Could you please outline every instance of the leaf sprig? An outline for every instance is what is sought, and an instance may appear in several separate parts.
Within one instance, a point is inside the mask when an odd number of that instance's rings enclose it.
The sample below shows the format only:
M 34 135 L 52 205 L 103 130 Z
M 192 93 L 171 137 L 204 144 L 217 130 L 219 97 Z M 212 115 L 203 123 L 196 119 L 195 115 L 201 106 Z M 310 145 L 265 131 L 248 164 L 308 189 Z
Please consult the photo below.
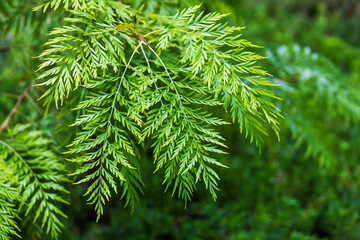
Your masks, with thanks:
M 64 166 L 54 152 L 50 151 L 48 146 L 51 142 L 41 131 L 33 130 L 29 130 L 30 125 L 17 125 L 8 132 L 8 137 L 0 141 L 0 163 L 8 166 L 14 174 L 15 181 L 12 184 L 20 194 L 18 195 L 8 193 L 13 188 L 6 188 L 7 194 L 4 190 L 1 195 L 7 199 L 10 210 L 12 200 L 16 200 L 20 201 L 20 208 L 25 210 L 24 216 L 33 215 L 32 218 L 33 223 L 41 219 L 41 226 L 46 228 L 46 232 L 51 234 L 52 237 L 56 239 L 60 231 L 63 226 L 59 219 L 60 216 L 67 217 L 57 205 L 59 203 L 67 203 L 61 194 L 69 192 L 64 188 L 63 183 L 67 181 Z M 11 234 L 15 234 L 13 229 L 17 228 L 12 219 L 17 216 L 16 211 L 4 213 L 3 217 L 9 217 L 8 225 L 13 227 L 8 228 L 7 232 Z
M 45 60 L 39 68 L 43 72 L 38 79 L 44 81 L 41 85 L 50 86 L 43 96 L 47 105 L 54 100 L 57 106 L 63 105 L 75 90 L 80 87 L 85 89 L 85 98 L 79 102 L 75 110 L 82 112 L 73 124 L 81 129 L 69 147 L 69 160 L 78 163 L 79 167 L 73 174 L 80 178 L 77 182 L 88 186 L 86 194 L 90 203 L 95 205 L 98 220 L 103 213 L 104 204 L 109 200 L 113 192 L 118 193 L 119 183 L 122 187 L 122 195 L 133 208 L 144 186 L 141 178 L 140 157 L 138 150 L 139 143 L 150 142 L 153 149 L 155 171 L 163 171 L 164 177 L 165 191 L 170 189 L 186 202 L 190 200 L 196 188 L 196 183 L 202 180 L 215 200 L 219 177 L 214 167 L 226 167 L 218 159 L 219 154 L 225 154 L 226 145 L 225 140 L 218 132 L 217 127 L 229 123 L 212 114 L 210 109 L 221 108 L 230 112 L 233 122 L 237 122 L 241 130 L 260 146 L 263 135 L 267 134 L 269 125 L 277 135 L 279 130 L 277 119 L 280 115 L 279 111 L 270 100 L 276 98 L 266 87 L 275 85 L 263 77 L 270 75 L 255 65 L 262 57 L 244 49 L 256 46 L 241 37 L 239 33 L 242 28 L 232 27 L 220 22 L 226 15 L 215 13 L 205 14 L 199 11 L 201 5 L 179 11 L 172 19 L 161 15 L 147 15 L 109 4 L 107 10 L 101 9 L 96 13 L 79 8 L 70 11 L 72 16 L 66 19 L 65 25 L 51 33 L 54 37 L 47 44 L 47 49 L 39 56 Z M 125 22 L 136 13 L 145 34 L 137 34 L 132 24 Z

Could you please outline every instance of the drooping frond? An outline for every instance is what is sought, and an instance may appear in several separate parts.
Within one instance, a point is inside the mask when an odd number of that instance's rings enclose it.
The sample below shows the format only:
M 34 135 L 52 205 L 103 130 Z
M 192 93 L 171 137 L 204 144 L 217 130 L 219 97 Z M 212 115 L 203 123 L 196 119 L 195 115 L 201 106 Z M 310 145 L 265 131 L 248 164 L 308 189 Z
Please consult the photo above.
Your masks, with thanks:
M 63 226 L 60 221 L 59 216 L 67 217 L 59 208 L 58 203 L 67 203 L 60 194 L 67 192 L 62 184 L 66 181 L 64 170 L 64 166 L 58 156 L 48 148 L 51 140 L 47 139 L 41 131 L 31 130 L 29 125 L 17 125 L 9 131 L 6 138 L 0 141 L 0 156 L 4 163 L 10 166 L 15 175 L 17 187 L 16 191 L 20 192 L 19 197 L 20 205 L 25 211 L 25 216 L 31 211 L 35 211 L 33 222 L 40 221 L 43 228 L 45 228 L 47 233 L 50 233 L 53 238 L 57 238 L 61 227 Z M 7 201 L 11 204 L 11 197 Z
M 137 156 L 135 154 L 136 142 L 142 139 L 139 128 L 142 124 L 141 116 L 139 115 L 140 109 L 130 101 L 131 96 L 135 95 L 137 90 L 134 85 L 125 74 L 128 69 L 130 64 L 140 45 L 134 51 L 124 70 L 121 77 L 106 77 L 92 81 L 86 86 L 90 93 L 87 99 L 79 103 L 77 109 L 86 109 L 88 113 L 81 116 L 75 121 L 74 125 L 82 126 L 82 130 L 77 136 L 71 145 L 71 149 L 68 153 L 81 155 L 69 160 L 82 163 L 81 167 L 74 173 L 75 175 L 86 174 L 78 183 L 90 182 L 87 193 L 89 202 L 94 204 L 97 212 L 97 220 L 103 213 L 103 205 L 108 201 L 111 196 L 111 189 L 117 194 L 117 181 L 124 181 L 124 192 L 123 196 L 126 196 L 127 202 L 133 207 L 135 202 L 138 198 L 138 191 L 142 192 L 142 184 Z
M 226 147 L 223 142 L 224 139 L 214 130 L 214 126 L 226 124 L 224 121 L 216 117 L 212 117 L 210 113 L 206 113 L 201 106 L 214 106 L 221 105 L 221 103 L 210 98 L 211 92 L 196 81 L 191 81 L 191 79 L 183 79 L 178 82 L 173 78 L 159 56 L 149 47 L 155 57 L 160 63 L 160 69 L 163 68 L 164 72 L 158 78 L 160 87 L 156 87 L 156 91 L 162 92 L 161 104 L 156 105 L 147 113 L 148 117 L 143 133 L 144 137 L 152 137 L 155 141 L 153 145 L 156 170 L 165 167 L 165 176 L 164 181 L 167 190 L 174 183 L 173 194 L 178 190 L 178 196 L 182 198 L 186 201 L 190 200 L 195 188 L 195 183 L 202 179 L 212 195 L 216 200 L 217 181 L 219 178 L 216 173 L 210 166 L 213 164 L 220 166 L 225 166 L 209 155 L 211 153 L 225 153 L 218 147 Z
M 76 118 L 73 125 L 82 128 L 70 145 L 69 160 L 80 164 L 74 175 L 79 177 L 77 182 L 86 184 L 88 189 L 86 194 L 90 203 L 95 205 L 98 219 L 103 213 L 103 207 L 113 194 L 119 191 L 119 181 L 122 188 L 122 197 L 133 207 L 143 186 L 140 168 L 139 156 L 136 152 L 139 143 L 148 142 L 152 143 L 155 169 L 164 172 L 165 190 L 170 189 L 186 202 L 191 199 L 198 181 L 202 181 L 215 200 L 219 177 L 214 168 L 226 166 L 217 159 L 219 155 L 225 153 L 225 140 L 218 132 L 217 128 L 228 123 L 210 112 L 214 109 L 222 108 L 230 112 L 233 122 L 237 122 L 243 132 L 259 145 L 268 131 L 268 125 L 278 134 L 278 125 L 277 118 L 281 116 L 274 104 L 270 100 L 276 97 L 266 88 L 275 85 L 263 77 L 269 75 L 254 64 L 264 57 L 245 51 L 247 47 L 257 47 L 239 36 L 241 28 L 228 26 L 220 22 L 225 15 L 214 13 L 205 14 L 199 11 L 201 6 L 185 9 L 171 18 L 167 16 L 137 12 L 137 21 L 131 20 L 134 11 L 113 3 L 98 0 L 108 6 L 96 12 L 73 5 L 74 1 L 68 1 L 64 8 L 73 15 L 65 20 L 65 25 L 50 33 L 55 37 L 46 43 L 46 48 L 40 56 L 44 61 L 39 68 L 42 73 L 38 78 L 47 89 L 43 96 L 48 105 L 54 100 L 56 105 L 64 103 L 67 97 L 78 88 L 83 88 L 84 98 L 75 109 L 83 114 Z M 62 1 L 52 0 L 45 3 L 54 8 Z
M 125 62 L 122 38 L 125 38 L 130 44 L 134 44 L 134 41 L 126 35 L 121 35 L 116 32 L 114 28 L 116 24 L 114 17 L 119 13 L 123 14 L 124 19 L 129 18 L 130 12 L 125 8 L 120 5 L 101 15 L 97 15 L 92 12 L 71 10 L 72 17 L 64 18 L 65 26 L 55 29 L 49 34 L 54 37 L 46 43 L 47 48 L 38 57 L 44 61 L 37 69 L 43 72 L 36 78 L 43 81 L 37 85 L 50 86 L 41 98 L 46 98 L 45 104 L 49 105 L 53 100 L 57 107 L 63 104 L 65 98 L 82 84 L 88 83 L 91 78 L 102 76 L 106 73 L 108 68 L 112 68 L 116 74 L 122 62 Z
M 346 79 L 339 81 L 340 77 L 336 67 L 327 59 L 314 52 L 308 47 L 295 46 L 282 46 L 273 51 L 268 50 L 267 54 L 273 67 L 273 71 L 277 73 L 282 87 L 283 95 L 288 96 L 288 102 L 281 107 L 286 109 L 286 119 L 291 122 L 290 129 L 293 136 L 296 140 L 297 147 L 305 143 L 306 147 L 305 156 L 311 156 L 317 158 L 322 166 L 336 166 L 336 153 L 334 148 L 336 136 L 329 126 L 334 126 L 338 120 L 333 117 L 342 117 L 340 125 L 347 124 L 358 124 L 360 121 L 360 98 L 358 92 L 346 83 Z M 319 105 L 325 107 L 327 114 L 325 115 L 317 111 Z M 322 118 L 322 123 L 317 120 Z M 302 109 L 301 113 L 297 109 Z M 327 133 L 326 138 L 323 133 Z M 324 138 L 329 140 L 324 142 Z
M 268 123 L 278 136 L 279 129 L 277 118 L 281 116 L 278 110 L 272 102 L 265 99 L 268 98 L 276 98 L 271 92 L 263 88 L 265 86 L 274 86 L 274 84 L 264 78 L 268 73 L 255 65 L 256 61 L 265 58 L 251 52 L 245 51 L 246 47 L 258 47 L 242 38 L 239 32 L 242 28 L 236 27 L 230 27 L 218 21 L 225 16 L 217 13 L 204 14 L 203 12 L 198 12 L 199 5 L 177 13 L 169 26 L 163 30 L 162 35 L 157 45 L 159 49 L 164 50 L 170 47 L 174 47 L 179 49 L 181 56 L 179 60 L 181 63 L 191 65 L 187 70 L 189 75 L 201 81 L 219 97 L 225 108 L 231 112 L 234 123 L 237 119 L 241 131 L 245 129 L 246 136 L 250 136 L 252 142 L 253 138 L 258 146 L 262 141 L 261 135 L 266 133 L 263 121 Z

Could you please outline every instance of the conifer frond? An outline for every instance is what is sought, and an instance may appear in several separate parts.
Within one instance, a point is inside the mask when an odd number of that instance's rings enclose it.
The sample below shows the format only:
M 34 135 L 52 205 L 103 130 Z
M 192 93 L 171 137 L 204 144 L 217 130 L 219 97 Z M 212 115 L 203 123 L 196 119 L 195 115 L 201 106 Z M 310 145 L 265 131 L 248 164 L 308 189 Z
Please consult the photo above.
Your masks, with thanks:
M 333 146 L 337 144 L 334 140 L 336 139 L 335 134 L 329 126 L 335 124 L 338 120 L 332 118 L 340 116 L 345 124 L 358 124 L 360 121 L 360 98 L 356 88 L 352 88 L 346 83 L 346 79 L 336 71 L 337 68 L 327 59 L 314 52 L 308 47 L 295 46 L 282 46 L 274 51 L 267 51 L 271 64 L 281 80 L 283 95 L 289 94 L 287 104 L 281 107 L 287 109 L 287 113 L 286 118 L 293 124 L 289 127 L 298 147 L 303 144 L 306 146 L 305 157 L 311 156 L 317 158 L 322 166 L 335 167 L 337 163 L 335 150 Z M 320 103 L 323 107 L 327 109 L 327 115 L 320 114 L 313 109 L 318 109 Z M 292 98 L 299 99 L 306 99 L 306 101 L 291 101 Z M 318 119 L 324 119 L 320 125 Z M 338 81 L 341 76 L 345 81 Z M 302 109 L 301 113 L 296 109 Z M 327 133 L 326 138 L 323 133 Z M 328 138 L 328 142 L 323 140 Z M 297 107 L 292 106 L 296 103 Z
M 188 9 L 176 14 L 170 26 L 164 30 L 157 46 L 160 49 L 164 50 L 170 47 L 175 47 L 179 49 L 181 53 L 180 61 L 184 64 L 190 63 L 190 67 L 187 74 L 199 79 L 221 99 L 225 108 L 231 112 L 234 122 L 238 122 L 241 132 L 245 127 L 247 135 L 259 145 L 262 141 L 261 135 L 266 133 L 263 121 L 268 123 L 278 136 L 279 130 L 277 118 L 281 116 L 278 109 L 270 102 L 265 100 L 264 97 L 277 98 L 271 93 L 263 87 L 275 85 L 261 76 L 269 76 L 269 74 L 255 65 L 256 61 L 265 58 L 251 52 L 243 51 L 247 47 L 258 47 L 244 39 L 241 39 L 240 28 L 227 26 L 218 21 L 225 16 L 217 13 L 210 13 L 205 15 L 197 12 L 198 6 Z
M 69 160 L 82 163 L 81 167 L 76 170 L 75 175 L 86 174 L 84 178 L 78 181 L 78 183 L 91 182 L 85 195 L 88 195 L 88 201 L 95 206 L 98 220 L 103 213 L 103 205 L 111 198 L 111 189 L 117 194 L 117 181 L 126 181 L 124 184 L 123 197 L 126 196 L 127 204 L 134 206 L 134 201 L 138 199 L 138 191 L 142 192 L 142 182 L 140 177 L 139 164 L 135 156 L 135 143 L 142 139 L 139 128 L 142 123 L 141 116 L 139 116 L 139 110 L 131 103 L 130 99 L 134 94 L 136 90 L 125 74 L 129 68 L 133 58 L 140 46 L 140 43 L 134 50 L 123 72 L 122 76 L 116 78 L 117 85 L 114 89 L 111 84 L 104 85 L 108 81 L 109 83 L 113 82 L 113 77 L 101 79 L 101 85 L 92 84 L 95 80 L 86 86 L 91 93 L 88 98 L 79 104 L 77 108 L 87 109 L 88 114 L 83 115 L 75 121 L 74 125 L 82 126 L 82 132 L 78 133 L 77 137 L 71 145 L 70 154 L 78 153 L 82 155 Z
M 154 149 L 154 156 L 156 165 L 156 171 L 167 164 L 164 183 L 167 183 L 166 189 L 174 183 L 173 195 L 178 189 L 178 196 L 184 199 L 186 204 L 192 195 L 195 188 L 195 183 L 202 179 L 212 195 L 215 200 L 218 176 L 213 175 L 214 171 L 206 164 L 209 163 L 224 167 L 224 165 L 208 156 L 209 153 L 226 153 L 218 148 L 227 146 L 222 143 L 224 139 L 210 126 L 222 125 L 227 123 L 217 118 L 211 117 L 211 114 L 203 112 L 201 108 L 195 109 L 189 105 L 196 103 L 202 103 L 206 102 L 207 96 L 204 91 L 202 96 L 196 95 L 191 92 L 183 91 L 179 85 L 173 79 L 166 66 L 158 55 L 151 47 L 147 45 L 150 51 L 155 55 L 155 59 L 159 60 L 161 68 L 163 67 L 167 78 L 159 78 L 164 86 L 161 90 L 165 92 L 159 109 L 154 108 L 150 112 L 153 116 L 149 116 L 144 133 L 144 138 L 152 136 L 155 141 L 153 145 Z M 192 87 L 196 89 L 199 85 L 194 82 Z M 196 173 L 196 179 L 190 172 Z M 168 164 L 171 160 L 172 164 Z M 203 172 L 202 178 L 200 177 Z
M 55 29 L 49 34 L 55 37 L 45 43 L 46 48 L 38 57 L 44 60 L 37 70 L 43 72 L 36 78 L 43 81 L 37 85 L 49 86 L 48 90 L 43 94 L 41 98 L 46 98 L 45 104 L 50 104 L 53 100 L 56 106 L 62 105 L 64 101 L 73 90 L 77 89 L 80 85 L 88 83 L 91 78 L 95 78 L 104 75 L 109 67 L 116 73 L 122 63 L 126 62 L 124 52 L 122 40 L 124 37 L 130 44 L 134 45 L 134 40 L 125 35 L 114 34 L 114 28 L 116 25 L 113 18 L 117 12 L 113 9 L 105 14 L 99 16 L 92 12 L 70 10 L 74 17 L 65 18 L 65 26 Z
M 20 192 L 19 198 L 21 208 L 25 209 L 25 216 L 32 210 L 35 214 L 33 222 L 41 221 L 41 226 L 56 239 L 60 231 L 63 226 L 59 219 L 59 216 L 66 217 L 57 205 L 60 203 L 67 203 L 59 194 L 67 192 L 61 183 L 65 183 L 66 179 L 64 173 L 64 166 L 56 155 L 47 146 L 52 142 L 43 136 L 42 131 L 31 130 L 29 125 L 17 125 L 10 130 L 7 136 L 4 140 L 0 140 L 0 156 L 3 161 L 11 167 L 16 177 L 16 183 L 18 187 L 16 191 Z M 6 200 L 11 204 L 11 197 Z
M 40 56 L 45 61 L 39 68 L 43 73 L 38 77 L 48 89 L 43 96 L 47 104 L 54 100 L 56 105 L 63 103 L 68 96 L 79 87 L 85 87 L 85 97 L 74 109 L 82 113 L 75 121 L 73 126 L 79 126 L 81 130 L 71 144 L 68 152 L 71 156 L 69 160 L 79 163 L 79 167 L 73 174 L 79 176 L 78 183 L 86 183 L 88 188 L 86 194 L 90 203 L 95 205 L 98 220 L 103 213 L 104 204 L 109 200 L 113 192 L 117 193 L 119 182 L 122 187 L 122 196 L 133 209 L 143 186 L 140 168 L 140 157 L 137 151 L 137 143 L 151 141 L 153 149 L 155 169 L 164 171 L 165 190 L 170 189 L 186 202 L 190 200 L 196 188 L 196 183 L 202 180 L 215 200 L 219 177 L 214 167 L 226 167 L 216 158 L 221 154 L 225 154 L 224 138 L 218 133 L 217 127 L 228 123 L 210 112 L 215 108 L 224 108 L 231 113 L 233 121 L 238 123 L 242 131 L 259 145 L 269 124 L 277 134 L 279 132 L 277 118 L 281 116 L 275 106 L 269 99 L 277 98 L 265 88 L 275 85 L 263 77 L 269 75 L 254 64 L 263 57 L 244 50 L 255 45 L 240 37 L 240 27 L 230 27 L 220 22 L 224 14 L 199 12 L 201 5 L 179 11 L 173 18 L 160 15 L 149 15 L 137 12 L 141 26 L 137 27 L 129 18 L 135 11 L 107 1 L 99 1 L 107 5 L 106 11 L 99 6 L 99 14 L 80 7 L 69 7 L 72 1 L 66 0 L 68 5 L 63 7 L 72 14 L 63 27 L 55 29 L 51 34 L 56 37 L 48 41 L 46 48 Z M 50 0 L 46 2 L 55 9 L 60 0 Z

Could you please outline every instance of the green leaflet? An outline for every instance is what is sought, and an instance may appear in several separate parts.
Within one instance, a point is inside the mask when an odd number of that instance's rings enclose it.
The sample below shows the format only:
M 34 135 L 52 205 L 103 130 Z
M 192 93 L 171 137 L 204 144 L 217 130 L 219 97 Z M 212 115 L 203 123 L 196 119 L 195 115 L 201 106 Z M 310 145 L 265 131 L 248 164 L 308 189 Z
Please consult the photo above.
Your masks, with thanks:
M 19 201 L 19 195 L 14 186 L 16 182 L 16 179 L 14 175 L 13 169 L 5 163 L 5 156 L 8 154 L 4 151 L 0 151 L 0 239 L 5 240 L 10 240 L 12 236 L 19 236 L 18 232 L 20 231 L 16 221 L 18 217 L 15 201 Z

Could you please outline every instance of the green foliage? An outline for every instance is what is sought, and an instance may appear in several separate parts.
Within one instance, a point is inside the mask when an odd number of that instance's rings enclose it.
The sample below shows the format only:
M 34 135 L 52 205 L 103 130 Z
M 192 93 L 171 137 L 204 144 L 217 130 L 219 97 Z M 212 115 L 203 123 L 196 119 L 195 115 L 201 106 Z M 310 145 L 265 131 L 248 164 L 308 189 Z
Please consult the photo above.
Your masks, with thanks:
M 53 238 L 68 239 L 359 239 L 359 163 L 359 56 L 359 4 L 355 1 L 327 0 L 322 2 L 289 0 L 281 4 L 277 0 L 255 1 L 237 0 L 206 1 L 150 0 L 5 0 L 0 3 L 0 239 L 48 239 Z M 265 46 L 265 50 L 249 42 L 245 38 Z M 83 204 L 84 192 L 90 205 Z M 256 145 L 263 150 L 260 155 Z M 173 195 L 183 199 L 166 197 Z M 40 87 L 31 87 L 32 82 Z M 207 192 L 217 201 L 212 201 Z
M 60 193 L 67 193 L 62 184 L 67 181 L 63 172 L 65 171 L 64 166 L 58 157 L 48 147 L 51 142 L 41 131 L 31 130 L 29 125 L 15 125 L 6 135 L 5 139 L 0 141 L 0 157 L 2 170 L 5 174 L 1 191 L 1 207 L 4 214 L 1 215 L 7 226 L 3 226 L 3 233 L 2 237 L 7 238 L 9 234 L 18 235 L 14 230 L 18 228 L 14 220 L 17 215 L 15 209 L 15 204 L 19 205 L 25 217 L 31 212 L 33 224 L 39 219 L 42 227 L 45 227 L 47 233 L 51 233 L 52 237 L 57 238 L 59 232 L 62 225 L 58 216 L 66 216 L 56 205 L 57 202 L 66 203 Z M 5 172 L 7 169 L 12 172 L 9 173 Z M 18 191 L 19 195 L 13 193 Z
M 1 158 L 0 165 L 1 163 L 0 174 L 0 239 L 4 240 L 11 239 L 10 236 L 19 236 L 18 234 L 19 228 L 16 222 L 16 218 L 18 218 L 16 206 L 14 202 L 18 200 L 19 196 L 17 190 L 14 186 L 13 182 L 16 181 L 11 168 L 9 168 Z
M 285 116 L 290 124 L 289 128 L 295 140 L 296 145 L 306 144 L 305 157 L 311 156 L 317 159 L 321 165 L 334 168 L 338 163 L 339 154 L 343 154 L 341 148 L 336 146 L 339 142 L 338 131 L 332 129 L 340 129 L 347 125 L 353 124 L 357 125 L 360 120 L 360 96 L 357 88 L 352 87 L 351 82 L 343 77 L 343 81 L 337 80 L 342 77 L 337 68 L 327 59 L 316 53 L 311 52 L 310 48 L 300 48 L 297 44 L 292 47 L 282 46 L 273 51 L 268 51 L 267 54 L 271 60 L 273 70 L 279 78 L 277 81 L 282 85 L 281 95 L 288 100 L 280 107 L 286 113 Z M 326 114 L 322 111 L 318 111 L 319 105 L 325 110 Z
M 86 89 L 85 98 L 73 109 L 83 113 L 75 121 L 73 126 L 78 126 L 82 129 L 70 145 L 70 150 L 66 153 L 74 155 L 69 160 L 80 164 L 74 175 L 81 176 L 77 183 L 89 183 L 87 193 L 89 202 L 95 205 L 98 220 L 103 213 L 103 205 L 111 198 L 111 191 L 118 192 L 118 180 L 123 188 L 122 197 L 126 197 L 126 203 L 134 207 L 144 184 L 141 178 L 138 143 L 151 141 L 154 152 L 155 171 L 164 168 L 164 177 L 165 191 L 171 186 L 186 203 L 194 193 L 196 182 L 203 181 L 215 200 L 218 176 L 212 165 L 223 166 L 216 158 L 214 154 L 223 154 L 224 139 L 213 127 L 228 124 L 208 111 L 214 107 L 222 106 L 232 114 L 233 123 L 237 121 L 242 131 L 259 145 L 262 141 L 261 134 L 267 134 L 263 123 L 267 123 L 278 133 L 278 124 L 277 119 L 280 115 L 273 103 L 261 97 L 276 98 L 268 91 L 261 87 L 274 85 L 260 76 L 269 75 L 255 65 L 256 61 L 263 58 L 253 53 L 244 51 L 245 47 L 257 47 L 241 38 L 239 32 L 241 28 L 227 26 L 219 22 L 225 15 L 215 13 L 203 14 L 197 6 L 180 11 L 172 18 L 161 15 L 145 15 L 140 12 L 136 12 L 140 26 L 138 31 L 128 21 L 135 12 L 124 5 L 100 0 L 97 13 L 72 5 L 73 10 L 69 9 L 70 3 L 63 6 L 73 15 L 65 20 L 65 25 L 50 32 L 55 36 L 46 43 L 47 47 L 39 57 L 43 62 L 39 68 L 42 72 L 37 79 L 43 81 L 40 85 L 50 86 L 43 96 L 48 107 L 51 101 L 58 107 L 64 103 L 66 98 L 79 87 Z M 52 6 L 56 9 L 60 0 L 46 3 L 43 7 Z M 152 47 L 156 42 L 156 52 Z M 131 52 L 130 58 L 124 57 Z

